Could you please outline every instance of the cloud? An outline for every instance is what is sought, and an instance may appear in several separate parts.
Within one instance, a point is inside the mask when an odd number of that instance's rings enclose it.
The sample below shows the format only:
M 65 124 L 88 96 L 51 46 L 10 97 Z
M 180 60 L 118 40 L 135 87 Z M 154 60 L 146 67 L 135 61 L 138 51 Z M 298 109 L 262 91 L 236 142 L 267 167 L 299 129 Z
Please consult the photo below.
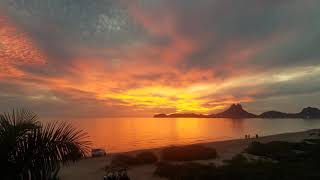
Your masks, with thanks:
M 187 0 L 120 0 L 98 0 L 93 2 L 86 0 L 45 0 L 39 1 L 1 0 L 0 31 L 0 106 L 5 109 L 6 104 L 13 106 L 26 105 L 39 110 L 47 116 L 71 116 L 82 115 L 93 116 L 150 115 L 157 112 L 197 112 L 208 113 L 218 111 L 234 102 L 243 102 L 257 112 L 261 111 L 272 105 L 271 100 L 286 98 L 293 102 L 310 93 L 309 100 L 319 93 L 318 81 L 320 58 L 318 48 L 320 44 L 319 2 L 311 0 L 304 1 L 292 0 L 275 1 L 251 0 L 246 1 L 226 0 L 205 0 L 201 1 Z M 297 109 L 295 104 L 287 103 L 288 109 Z
M 8 17 L 0 14 L 0 24 L 1 28 L 0 33 L 0 52 L 1 66 L 0 77 L 13 76 L 13 77 L 22 75 L 25 73 L 18 67 L 25 65 L 41 65 L 45 63 L 45 57 L 34 43 L 27 33 L 19 31 L 10 21 Z

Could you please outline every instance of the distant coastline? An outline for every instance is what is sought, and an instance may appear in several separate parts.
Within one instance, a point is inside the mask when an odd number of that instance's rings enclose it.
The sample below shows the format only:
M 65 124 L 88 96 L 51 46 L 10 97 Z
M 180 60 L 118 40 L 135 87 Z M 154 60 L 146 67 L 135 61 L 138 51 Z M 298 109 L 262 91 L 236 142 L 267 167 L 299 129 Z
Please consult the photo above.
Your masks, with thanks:
M 290 118 L 309 119 L 313 119 L 320 118 L 320 109 L 312 107 L 308 107 L 303 109 L 301 112 L 297 113 L 288 113 L 277 111 L 268 111 L 258 115 L 248 112 L 244 110 L 241 104 L 232 104 L 229 108 L 222 112 L 215 114 L 203 115 L 205 114 L 196 114 L 192 113 L 186 114 L 182 113 L 164 114 L 157 114 L 152 117 L 157 118 L 231 118 L 235 119 L 248 118 L 271 118 L 269 119 L 276 118 Z

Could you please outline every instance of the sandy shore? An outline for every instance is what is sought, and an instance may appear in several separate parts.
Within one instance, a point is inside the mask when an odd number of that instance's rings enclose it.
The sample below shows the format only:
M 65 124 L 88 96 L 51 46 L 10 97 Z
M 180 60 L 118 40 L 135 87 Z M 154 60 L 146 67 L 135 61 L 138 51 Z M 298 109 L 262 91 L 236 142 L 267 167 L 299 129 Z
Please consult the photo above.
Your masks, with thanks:
M 279 141 L 298 142 L 308 138 L 314 138 L 313 132 L 319 134 L 320 130 L 309 130 L 309 131 L 289 133 L 267 136 L 256 139 L 249 139 L 251 140 L 242 139 L 225 141 L 204 143 L 199 143 L 202 145 L 214 148 L 218 151 L 219 158 L 213 160 L 199 161 L 197 162 L 204 163 L 210 163 L 221 164 L 224 160 L 232 158 L 235 155 L 243 151 L 247 147 L 250 142 L 254 141 L 258 141 L 264 143 L 274 141 Z M 62 168 L 60 172 L 60 176 L 62 180 L 101 180 L 105 174 L 104 167 L 109 164 L 111 159 L 114 154 L 113 154 L 103 158 L 90 158 L 82 160 L 76 163 Z M 132 167 L 128 169 L 128 174 L 132 180 L 159 180 L 163 178 L 152 176 L 155 169 L 155 165 L 143 165 L 145 166 Z M 156 148 L 154 149 L 142 150 L 127 152 L 127 154 L 133 155 L 139 152 L 144 151 L 151 151 L 160 156 L 161 148 Z

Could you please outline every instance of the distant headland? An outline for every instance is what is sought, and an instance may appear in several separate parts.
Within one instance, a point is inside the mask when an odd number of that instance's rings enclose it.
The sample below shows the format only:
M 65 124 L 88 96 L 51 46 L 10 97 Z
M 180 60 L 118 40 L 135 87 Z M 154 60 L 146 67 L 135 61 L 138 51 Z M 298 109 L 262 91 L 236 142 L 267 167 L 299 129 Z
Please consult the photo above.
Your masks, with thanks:
M 187 114 L 174 113 L 172 114 L 158 114 L 154 115 L 154 118 L 231 118 L 235 119 L 248 118 L 292 118 L 311 119 L 320 118 L 320 109 L 312 107 L 308 107 L 303 109 L 301 112 L 297 113 L 287 113 L 276 111 L 268 111 L 258 115 L 248 112 L 244 110 L 241 104 L 232 104 L 229 108 L 222 112 L 215 114 L 203 115 L 205 114 L 193 114 L 195 113 Z

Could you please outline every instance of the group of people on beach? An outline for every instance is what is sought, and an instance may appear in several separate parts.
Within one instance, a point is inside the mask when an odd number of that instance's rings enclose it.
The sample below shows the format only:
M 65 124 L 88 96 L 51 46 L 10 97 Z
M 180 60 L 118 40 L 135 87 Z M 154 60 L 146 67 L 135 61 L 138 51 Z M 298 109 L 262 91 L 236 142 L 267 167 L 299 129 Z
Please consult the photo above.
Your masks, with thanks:
M 104 180 L 130 180 L 129 176 L 127 174 L 126 170 L 122 170 L 120 171 L 110 172 L 106 174 L 108 175 L 104 176 Z
M 245 134 L 245 139 L 251 139 L 251 138 L 250 134 Z M 259 138 L 259 135 L 257 134 L 256 133 L 255 138 Z

